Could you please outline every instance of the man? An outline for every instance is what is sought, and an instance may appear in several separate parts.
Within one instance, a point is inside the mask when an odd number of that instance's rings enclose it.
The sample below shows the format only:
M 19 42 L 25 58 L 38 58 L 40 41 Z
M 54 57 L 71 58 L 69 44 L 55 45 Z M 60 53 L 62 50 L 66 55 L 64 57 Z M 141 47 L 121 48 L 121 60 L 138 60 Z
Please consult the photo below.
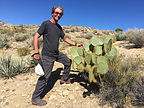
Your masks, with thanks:
M 34 55 L 34 59 L 39 60 L 41 59 L 43 66 L 44 72 L 45 74 L 38 79 L 36 87 L 34 92 L 32 96 L 32 104 L 40 106 L 47 104 L 47 102 L 46 101 L 41 99 L 41 95 L 43 91 L 47 84 L 47 82 L 51 74 L 54 63 L 54 61 L 56 61 L 62 63 L 64 66 L 64 70 L 63 75 L 60 82 L 61 84 L 66 83 L 70 84 L 69 74 L 70 72 L 71 63 L 71 59 L 69 59 L 66 55 L 61 52 L 58 51 L 59 42 L 59 38 L 61 38 L 66 42 L 72 45 L 74 45 L 78 47 L 84 47 L 80 44 L 78 45 L 74 42 L 65 36 L 65 35 L 61 27 L 58 23 L 58 22 L 63 15 L 63 8 L 59 6 L 54 6 L 52 10 L 52 16 L 51 20 L 44 21 L 41 25 L 37 32 L 36 33 L 34 37 L 34 47 L 35 51 Z M 42 34 L 43 36 L 43 45 L 42 54 L 42 58 L 40 58 L 40 56 L 38 46 L 38 39 Z

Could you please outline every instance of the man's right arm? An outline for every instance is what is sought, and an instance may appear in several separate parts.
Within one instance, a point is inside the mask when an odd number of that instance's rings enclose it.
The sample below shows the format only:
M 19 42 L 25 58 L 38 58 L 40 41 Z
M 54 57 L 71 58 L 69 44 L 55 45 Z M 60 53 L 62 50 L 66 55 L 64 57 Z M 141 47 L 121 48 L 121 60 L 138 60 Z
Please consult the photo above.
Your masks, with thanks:
M 38 39 L 40 36 L 40 34 L 36 32 L 36 33 L 33 39 L 34 45 L 34 53 L 39 53 L 38 44 Z M 40 58 L 40 54 L 36 54 L 35 56 L 34 54 L 34 59 L 39 60 Z

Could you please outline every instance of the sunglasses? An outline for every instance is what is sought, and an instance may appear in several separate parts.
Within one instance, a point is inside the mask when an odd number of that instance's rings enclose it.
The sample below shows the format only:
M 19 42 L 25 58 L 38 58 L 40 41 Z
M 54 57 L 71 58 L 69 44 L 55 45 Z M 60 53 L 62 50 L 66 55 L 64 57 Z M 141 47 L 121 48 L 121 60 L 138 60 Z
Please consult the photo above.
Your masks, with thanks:
M 63 14 L 64 13 L 55 12 L 56 15 L 60 14 L 58 15 L 62 16 Z

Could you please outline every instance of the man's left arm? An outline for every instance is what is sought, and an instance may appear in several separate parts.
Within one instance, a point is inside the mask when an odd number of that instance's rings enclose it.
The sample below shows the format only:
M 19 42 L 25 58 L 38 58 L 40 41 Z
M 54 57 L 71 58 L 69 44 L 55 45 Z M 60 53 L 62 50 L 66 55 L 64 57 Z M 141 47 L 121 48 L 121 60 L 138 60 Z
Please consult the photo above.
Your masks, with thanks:
M 82 48 L 83 48 L 83 45 L 82 44 L 78 44 L 71 40 L 65 36 L 64 36 L 63 40 L 69 44 L 75 46 Z

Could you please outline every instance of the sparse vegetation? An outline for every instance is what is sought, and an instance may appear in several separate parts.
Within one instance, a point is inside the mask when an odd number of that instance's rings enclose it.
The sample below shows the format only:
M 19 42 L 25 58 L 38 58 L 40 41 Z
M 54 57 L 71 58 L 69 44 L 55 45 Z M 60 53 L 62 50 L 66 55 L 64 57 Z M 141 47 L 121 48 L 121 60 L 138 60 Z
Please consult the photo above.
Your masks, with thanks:
M 143 46 L 144 46 L 144 29 L 131 29 L 127 30 L 125 34 L 126 34 L 126 40 L 130 42 L 130 43 L 134 43 L 135 45 L 135 47 L 139 48 Z
M 115 34 L 113 35 L 115 36 L 117 41 L 121 41 L 126 39 L 125 33 L 123 32 L 118 32 Z
M 15 36 L 15 39 L 17 42 L 22 41 L 26 41 L 24 40 L 28 39 L 28 35 L 18 34 Z
M 30 54 L 30 49 L 25 47 L 21 48 L 18 48 L 17 51 L 18 55 L 21 56 L 27 56 L 25 55 Z
M 11 56 L 2 56 L 0 59 L 0 76 L 2 77 L 9 78 L 21 73 L 26 72 L 26 68 L 24 62 L 23 64 L 23 59 L 20 59 L 12 60 Z
M 2 48 L 6 46 L 8 41 L 9 41 L 7 36 L 2 36 L 4 37 L 0 37 L 0 48 Z
M 140 81 L 140 74 L 139 72 L 140 68 L 139 68 L 142 63 L 140 59 L 134 59 L 130 58 L 125 60 L 124 57 L 122 60 L 122 57 L 118 57 L 113 61 L 112 60 L 110 68 L 111 67 L 109 71 L 106 75 L 102 76 L 102 80 L 103 80 L 101 87 L 102 85 L 102 87 L 99 94 L 101 99 L 101 103 L 104 104 L 108 102 L 109 103 L 115 108 L 120 108 L 124 107 L 125 103 L 126 105 L 128 101 L 132 100 L 131 98 L 131 94 L 133 94 L 133 87 L 135 87 L 136 83 Z M 133 103 L 128 103 L 131 104 Z

